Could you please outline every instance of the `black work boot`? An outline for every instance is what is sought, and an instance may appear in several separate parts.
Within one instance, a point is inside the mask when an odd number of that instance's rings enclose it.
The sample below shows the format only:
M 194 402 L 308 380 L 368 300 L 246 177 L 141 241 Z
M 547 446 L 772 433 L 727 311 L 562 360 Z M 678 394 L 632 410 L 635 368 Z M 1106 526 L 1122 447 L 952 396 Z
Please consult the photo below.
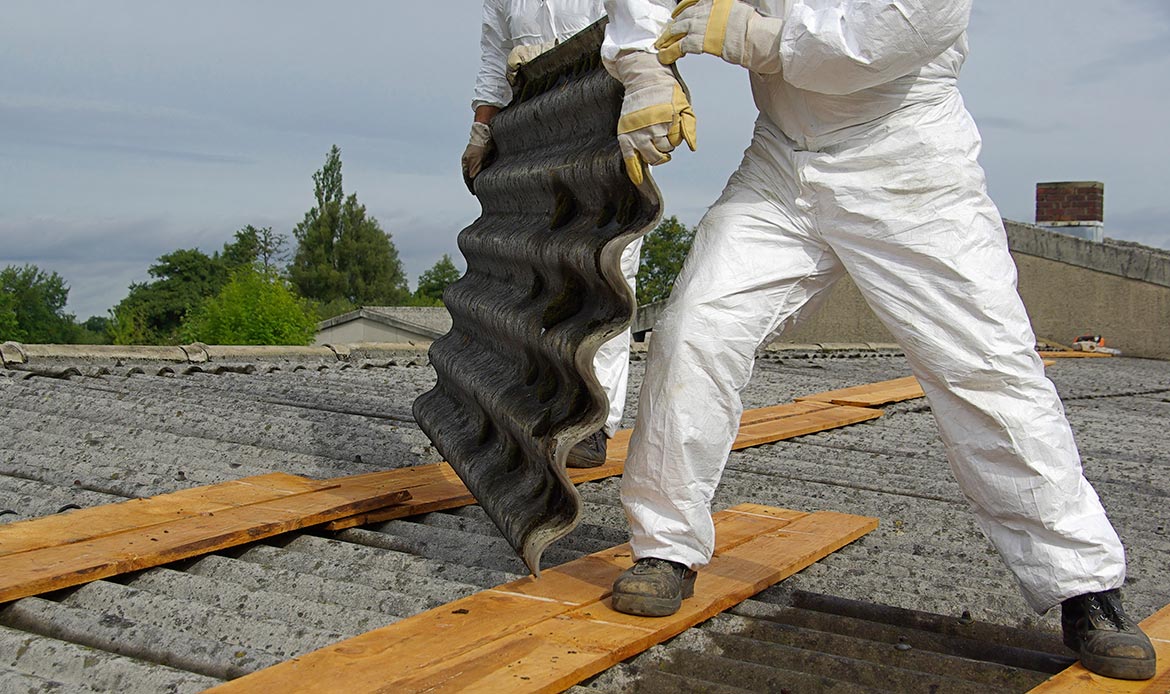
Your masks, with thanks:
M 607 438 L 604 431 L 598 431 L 581 441 L 572 448 L 567 455 L 566 466 L 572 468 L 590 468 L 599 466 L 605 463 L 606 458 Z
M 631 615 L 654 617 L 668 616 L 678 611 L 682 600 L 693 596 L 696 572 L 677 562 L 655 558 L 645 558 L 636 561 L 633 567 L 622 573 L 614 582 L 612 596 L 612 606 L 614 610 Z
M 1061 618 L 1064 642 L 1069 648 L 1077 652 L 1083 666 L 1094 673 L 1107 677 L 1132 680 L 1151 679 L 1156 671 L 1156 654 L 1149 639 L 1135 622 L 1124 613 L 1118 589 L 1108 591 L 1084 594 L 1063 601 Z

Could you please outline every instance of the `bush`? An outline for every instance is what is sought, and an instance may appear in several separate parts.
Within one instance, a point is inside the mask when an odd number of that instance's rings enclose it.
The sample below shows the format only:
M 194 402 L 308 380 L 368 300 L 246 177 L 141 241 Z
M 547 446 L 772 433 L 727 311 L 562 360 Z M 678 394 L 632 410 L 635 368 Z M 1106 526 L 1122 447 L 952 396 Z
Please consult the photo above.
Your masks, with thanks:
M 249 265 L 234 270 L 228 282 L 216 296 L 207 300 L 185 317 L 181 331 L 185 341 L 227 345 L 306 345 L 311 343 L 316 332 L 317 316 L 310 303 L 296 296 L 274 272 L 261 271 Z

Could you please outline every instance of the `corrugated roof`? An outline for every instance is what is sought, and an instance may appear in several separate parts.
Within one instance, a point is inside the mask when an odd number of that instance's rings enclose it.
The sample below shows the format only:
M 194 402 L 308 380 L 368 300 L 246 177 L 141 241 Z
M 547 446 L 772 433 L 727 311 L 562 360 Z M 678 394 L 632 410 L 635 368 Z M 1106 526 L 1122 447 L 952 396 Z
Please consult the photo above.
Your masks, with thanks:
M 1040 619 L 1028 612 L 1010 577 L 977 529 L 949 474 L 930 413 L 920 400 L 886 408 L 888 415 L 869 423 L 733 453 L 714 504 L 720 508 L 747 501 L 805 510 L 827 509 L 877 516 L 883 522 L 877 531 L 740 606 L 598 676 L 579 691 L 707 692 L 1022 691 L 1068 660 L 1056 637 L 1055 614 Z M 167 362 L 33 358 L 0 371 L 0 523 L 272 471 L 324 477 L 434 462 L 438 457 L 409 416 L 410 403 L 434 381 L 422 353 L 364 353 L 342 359 L 307 356 L 185 365 Z M 190 692 L 517 577 L 527 571 L 481 510 L 475 506 L 336 533 L 305 532 L 2 606 L 0 610 L 0 691 L 152 692 Z M 1170 371 L 1164 362 L 1115 358 L 1060 363 L 1049 370 L 1063 396 L 1085 458 L 1085 467 L 1127 545 L 1131 567 L 1126 599 L 1133 616 L 1143 618 L 1170 600 L 1166 558 L 1170 543 L 1165 514 L 1170 446 L 1163 426 L 1170 412 Z M 823 353 L 771 352 L 761 359 L 744 396 L 750 408 L 785 402 L 798 395 L 907 375 L 906 361 L 898 355 L 845 351 L 831 357 Z M 625 541 L 616 479 L 582 485 L 584 524 L 545 554 L 547 566 Z M 631 387 L 636 393 L 643 362 L 633 362 Z

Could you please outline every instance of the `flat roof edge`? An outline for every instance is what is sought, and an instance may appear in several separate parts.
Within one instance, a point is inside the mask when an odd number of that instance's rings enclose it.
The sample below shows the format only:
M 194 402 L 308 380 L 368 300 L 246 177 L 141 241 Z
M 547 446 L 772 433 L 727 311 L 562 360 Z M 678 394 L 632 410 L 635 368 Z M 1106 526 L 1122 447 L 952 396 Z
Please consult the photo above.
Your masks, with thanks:
M 1170 253 L 1158 249 L 1126 244 L 1098 243 L 1059 233 L 1037 226 L 1005 219 L 1004 223 L 1011 252 L 1043 258 L 1087 269 L 1145 282 L 1170 288 Z

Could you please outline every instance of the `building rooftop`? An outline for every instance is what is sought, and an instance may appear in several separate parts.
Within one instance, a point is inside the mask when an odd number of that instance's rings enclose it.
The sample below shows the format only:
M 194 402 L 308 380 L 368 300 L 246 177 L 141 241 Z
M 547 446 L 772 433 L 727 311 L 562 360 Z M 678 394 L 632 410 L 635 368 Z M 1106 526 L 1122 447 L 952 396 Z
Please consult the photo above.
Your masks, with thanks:
M 733 453 L 714 503 L 717 509 L 748 501 L 807 511 L 826 509 L 879 517 L 880 528 L 808 569 L 704 624 L 611 669 L 577 688 L 581 692 L 912 691 L 1023 691 L 1070 661 L 1056 634 L 1056 614 L 1038 617 L 1028 611 L 1011 578 L 978 529 L 950 474 L 924 400 L 885 407 L 886 416 L 870 422 Z M 0 524 L 274 471 L 323 478 L 435 462 L 439 458 L 411 417 L 411 404 L 435 379 L 423 352 L 385 349 L 240 352 L 220 349 L 210 361 L 42 356 L 44 349 L 0 370 L 0 396 L 7 405 L 0 423 Z M 524 575 L 527 571 L 478 506 L 338 532 L 311 530 L 0 606 L 0 691 L 192 692 Z M 1168 529 L 1170 370 L 1164 361 L 1111 358 L 1061 361 L 1050 368 L 1077 435 L 1086 469 L 1129 550 L 1130 576 L 1125 592 L 1130 613 L 1141 620 L 1170 601 Z M 909 375 L 904 357 L 892 351 L 791 349 L 763 354 L 745 394 L 747 407 L 763 407 L 820 391 Z M 547 567 L 626 541 L 616 478 L 579 486 L 585 504 L 584 523 L 544 555 Z M 635 394 L 644 363 L 635 352 L 630 381 Z M 631 396 L 626 423 L 631 426 L 637 398 Z

